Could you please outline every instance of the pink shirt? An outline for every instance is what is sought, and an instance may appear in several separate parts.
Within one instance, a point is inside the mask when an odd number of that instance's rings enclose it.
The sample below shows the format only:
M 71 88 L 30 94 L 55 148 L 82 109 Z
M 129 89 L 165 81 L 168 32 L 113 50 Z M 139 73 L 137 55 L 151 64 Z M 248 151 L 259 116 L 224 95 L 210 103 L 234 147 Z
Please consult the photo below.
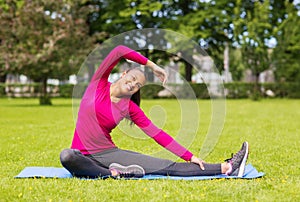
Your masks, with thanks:
M 81 101 L 75 130 L 71 148 L 80 150 L 84 155 L 92 154 L 104 151 L 108 149 L 116 148 L 116 146 L 113 142 L 110 133 L 118 124 L 122 119 L 126 118 L 130 119 L 142 130 L 159 144 L 184 160 L 189 161 L 193 155 L 192 153 L 179 144 L 169 135 L 162 130 L 156 127 L 138 106 L 128 98 L 121 99 L 118 103 L 112 102 L 110 98 L 110 82 L 108 82 L 108 77 L 114 66 L 123 58 L 125 58 L 144 65 L 146 64 L 148 59 L 140 54 L 124 46 L 118 46 L 113 49 L 103 61 L 94 75 Z

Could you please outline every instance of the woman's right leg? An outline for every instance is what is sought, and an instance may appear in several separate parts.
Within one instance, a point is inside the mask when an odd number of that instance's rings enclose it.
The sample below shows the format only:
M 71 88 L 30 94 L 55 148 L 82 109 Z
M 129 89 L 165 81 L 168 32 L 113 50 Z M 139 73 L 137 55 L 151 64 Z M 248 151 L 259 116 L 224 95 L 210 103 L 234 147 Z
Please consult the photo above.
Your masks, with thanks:
M 93 160 L 88 157 L 83 155 L 79 150 L 73 149 L 64 149 L 60 154 L 60 160 L 62 164 L 73 176 L 80 177 L 86 177 L 90 178 L 105 177 L 111 176 L 111 171 L 108 169 L 99 165 Z
M 96 154 L 95 154 L 90 157 L 94 159 L 98 162 L 107 167 L 113 163 L 118 163 L 126 166 L 127 165 L 135 164 L 140 166 L 144 168 L 146 174 L 154 174 L 174 176 L 207 176 L 221 174 L 222 172 L 222 164 L 204 164 L 206 170 L 201 170 L 199 165 L 192 163 L 181 163 L 170 161 L 171 160 L 157 158 L 131 151 L 118 149 L 117 148 L 111 150 Z

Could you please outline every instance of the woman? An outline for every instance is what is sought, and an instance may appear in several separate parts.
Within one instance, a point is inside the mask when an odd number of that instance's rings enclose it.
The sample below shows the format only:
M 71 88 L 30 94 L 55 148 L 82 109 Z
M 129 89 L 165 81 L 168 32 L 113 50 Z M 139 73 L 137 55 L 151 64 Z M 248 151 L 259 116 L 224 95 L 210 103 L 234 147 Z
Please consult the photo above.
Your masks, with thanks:
M 145 84 L 146 80 L 145 76 L 141 70 L 137 69 L 133 69 L 123 73 L 122 77 L 114 83 L 108 82 L 108 76 L 116 64 L 123 58 L 136 62 L 150 68 L 157 77 L 165 84 L 167 80 L 167 76 L 166 72 L 151 61 L 135 51 L 123 46 L 116 46 L 103 61 L 95 73 L 81 101 L 71 149 L 66 149 L 61 152 L 60 159 L 63 166 L 75 176 L 92 178 L 112 176 L 113 177 L 141 177 L 146 174 L 154 174 L 176 176 L 197 176 L 223 174 L 231 175 L 242 176 L 248 155 L 248 143 L 244 142 L 240 151 L 236 153 L 233 157 L 220 164 L 208 164 L 199 159 L 188 150 L 175 141 L 174 139 L 162 130 L 156 127 L 145 115 L 139 106 L 140 101 L 139 92 L 140 88 Z M 130 151 L 119 149 L 113 142 L 110 135 L 111 130 L 117 126 L 120 121 L 125 118 L 129 119 L 149 136 L 162 146 L 187 162 L 185 163 L 179 163 L 164 159 L 157 158 Z

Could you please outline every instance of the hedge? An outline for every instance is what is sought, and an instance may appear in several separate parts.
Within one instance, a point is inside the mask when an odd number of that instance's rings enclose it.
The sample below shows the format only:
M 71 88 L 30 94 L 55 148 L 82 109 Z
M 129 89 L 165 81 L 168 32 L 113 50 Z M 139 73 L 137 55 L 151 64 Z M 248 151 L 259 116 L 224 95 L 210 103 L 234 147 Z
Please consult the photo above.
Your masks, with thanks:
M 5 97 L 6 95 L 5 89 L 5 85 L 4 84 L 0 84 L 0 97 Z
M 163 91 L 164 87 L 160 85 L 154 84 L 149 84 L 145 85 L 145 86 L 141 88 L 141 98 L 144 99 L 149 99 L 158 98 L 158 94 L 162 89 Z
M 209 92 L 206 84 L 201 83 L 199 84 L 191 83 L 190 85 L 172 84 L 168 84 L 167 87 L 172 94 L 167 98 L 191 98 L 195 97 L 201 99 L 208 99 L 215 96 Z M 274 97 L 281 98 L 300 98 L 300 83 L 262 83 L 264 84 L 259 84 L 260 94 L 259 96 L 264 97 L 271 97 L 266 94 L 267 90 L 271 90 L 274 94 Z M 0 84 L 0 97 L 38 97 L 41 85 L 36 83 L 30 84 Z M 254 94 L 254 83 L 232 82 L 234 83 L 224 83 L 224 91 L 227 98 L 232 99 L 247 98 L 251 98 Z M 76 85 L 76 86 L 69 84 L 65 84 L 59 86 L 49 85 L 48 88 L 52 97 L 60 97 L 69 98 L 74 97 L 80 98 L 83 94 L 87 84 Z M 144 86 L 141 90 L 141 98 L 148 99 L 159 98 L 158 95 L 159 92 L 164 89 L 161 85 L 155 84 L 149 84 Z M 18 88 L 18 93 L 13 91 Z

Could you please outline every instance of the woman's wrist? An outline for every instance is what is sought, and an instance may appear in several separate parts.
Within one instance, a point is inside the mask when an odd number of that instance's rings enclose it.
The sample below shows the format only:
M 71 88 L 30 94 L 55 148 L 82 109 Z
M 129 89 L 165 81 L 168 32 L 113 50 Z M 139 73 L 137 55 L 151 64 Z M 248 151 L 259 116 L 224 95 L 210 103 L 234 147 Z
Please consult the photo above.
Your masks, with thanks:
M 152 71 L 157 65 L 155 63 L 148 59 L 147 64 L 146 62 L 146 66 L 150 68 Z
M 190 160 L 191 162 L 195 161 L 196 158 L 197 160 L 197 157 L 193 155 Z
M 165 84 L 168 76 L 165 70 L 160 67 L 153 62 L 149 60 L 148 60 L 146 64 L 146 66 L 147 66 L 151 69 L 154 74 L 163 84 L 164 86 Z

